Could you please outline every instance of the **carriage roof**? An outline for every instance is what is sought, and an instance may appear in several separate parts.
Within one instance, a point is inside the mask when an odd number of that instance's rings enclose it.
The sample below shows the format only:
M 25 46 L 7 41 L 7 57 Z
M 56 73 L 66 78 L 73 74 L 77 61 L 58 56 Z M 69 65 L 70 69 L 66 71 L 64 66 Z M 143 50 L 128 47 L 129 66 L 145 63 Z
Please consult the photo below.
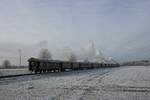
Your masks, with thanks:
M 27 60 L 30 62 L 32 61 L 37 62 L 62 62 L 59 60 L 54 60 L 42 59 L 35 58 L 31 58 Z

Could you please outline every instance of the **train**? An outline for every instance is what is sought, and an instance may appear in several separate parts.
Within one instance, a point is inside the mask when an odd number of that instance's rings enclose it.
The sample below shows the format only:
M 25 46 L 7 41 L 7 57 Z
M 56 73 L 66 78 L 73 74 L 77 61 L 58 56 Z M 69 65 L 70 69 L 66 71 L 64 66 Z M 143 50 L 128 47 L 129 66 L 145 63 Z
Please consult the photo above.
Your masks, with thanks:
M 37 73 L 52 72 L 62 72 L 68 70 L 80 70 L 87 69 L 102 68 L 114 67 L 118 67 L 121 66 L 117 63 L 106 63 L 90 62 L 74 62 L 68 61 L 54 60 L 50 60 L 35 58 L 31 57 L 33 58 L 28 59 L 29 66 L 28 69 L 29 71 Z

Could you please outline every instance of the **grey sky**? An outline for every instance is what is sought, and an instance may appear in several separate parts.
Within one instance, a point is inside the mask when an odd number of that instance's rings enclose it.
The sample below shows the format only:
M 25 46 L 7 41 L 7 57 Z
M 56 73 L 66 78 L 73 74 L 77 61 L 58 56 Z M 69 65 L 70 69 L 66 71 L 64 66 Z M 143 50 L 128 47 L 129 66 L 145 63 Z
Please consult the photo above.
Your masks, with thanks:
M 150 43 L 149 45 L 150 37 L 150 10 L 150 0 L 0 0 L 0 52 L 1 56 L 9 55 L 10 56 L 16 56 L 18 48 L 21 48 L 24 53 L 25 57 L 33 56 L 36 51 L 37 45 L 43 41 L 43 45 L 47 47 L 53 51 L 58 51 L 54 49 L 59 49 L 65 47 L 69 47 L 73 49 L 79 48 L 86 45 L 90 42 L 94 42 L 97 48 L 101 50 L 106 56 L 111 56 L 120 61 L 123 61 L 133 59 L 150 59 Z M 37 50 L 41 49 L 39 47 Z

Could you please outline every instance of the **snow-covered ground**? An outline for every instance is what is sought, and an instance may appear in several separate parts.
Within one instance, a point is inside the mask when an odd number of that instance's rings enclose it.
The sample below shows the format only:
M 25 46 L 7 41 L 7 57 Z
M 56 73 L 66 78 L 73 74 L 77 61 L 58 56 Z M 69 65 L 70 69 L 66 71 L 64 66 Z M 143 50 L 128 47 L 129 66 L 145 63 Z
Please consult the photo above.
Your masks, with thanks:
M 0 79 L 0 100 L 149 100 L 150 98 L 150 68 L 148 65 L 147 67 L 141 66 L 134 66 L 130 67 L 110 68 L 108 68 L 87 70 L 75 71 L 68 72 L 54 73 L 45 74 L 28 76 L 23 76 L 11 78 Z
M 23 74 L 25 74 L 32 73 L 28 71 L 28 68 L 21 68 L 19 69 L 0 69 L 0 76 L 14 75 Z

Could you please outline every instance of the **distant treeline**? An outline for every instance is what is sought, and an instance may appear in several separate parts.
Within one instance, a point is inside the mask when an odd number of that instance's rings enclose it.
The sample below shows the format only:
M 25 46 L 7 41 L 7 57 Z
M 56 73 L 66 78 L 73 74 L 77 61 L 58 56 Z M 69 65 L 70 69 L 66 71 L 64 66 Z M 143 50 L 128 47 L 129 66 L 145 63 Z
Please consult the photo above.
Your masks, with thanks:
M 150 60 L 140 60 L 138 61 L 130 61 L 122 63 L 122 66 L 149 66 L 150 64 Z

